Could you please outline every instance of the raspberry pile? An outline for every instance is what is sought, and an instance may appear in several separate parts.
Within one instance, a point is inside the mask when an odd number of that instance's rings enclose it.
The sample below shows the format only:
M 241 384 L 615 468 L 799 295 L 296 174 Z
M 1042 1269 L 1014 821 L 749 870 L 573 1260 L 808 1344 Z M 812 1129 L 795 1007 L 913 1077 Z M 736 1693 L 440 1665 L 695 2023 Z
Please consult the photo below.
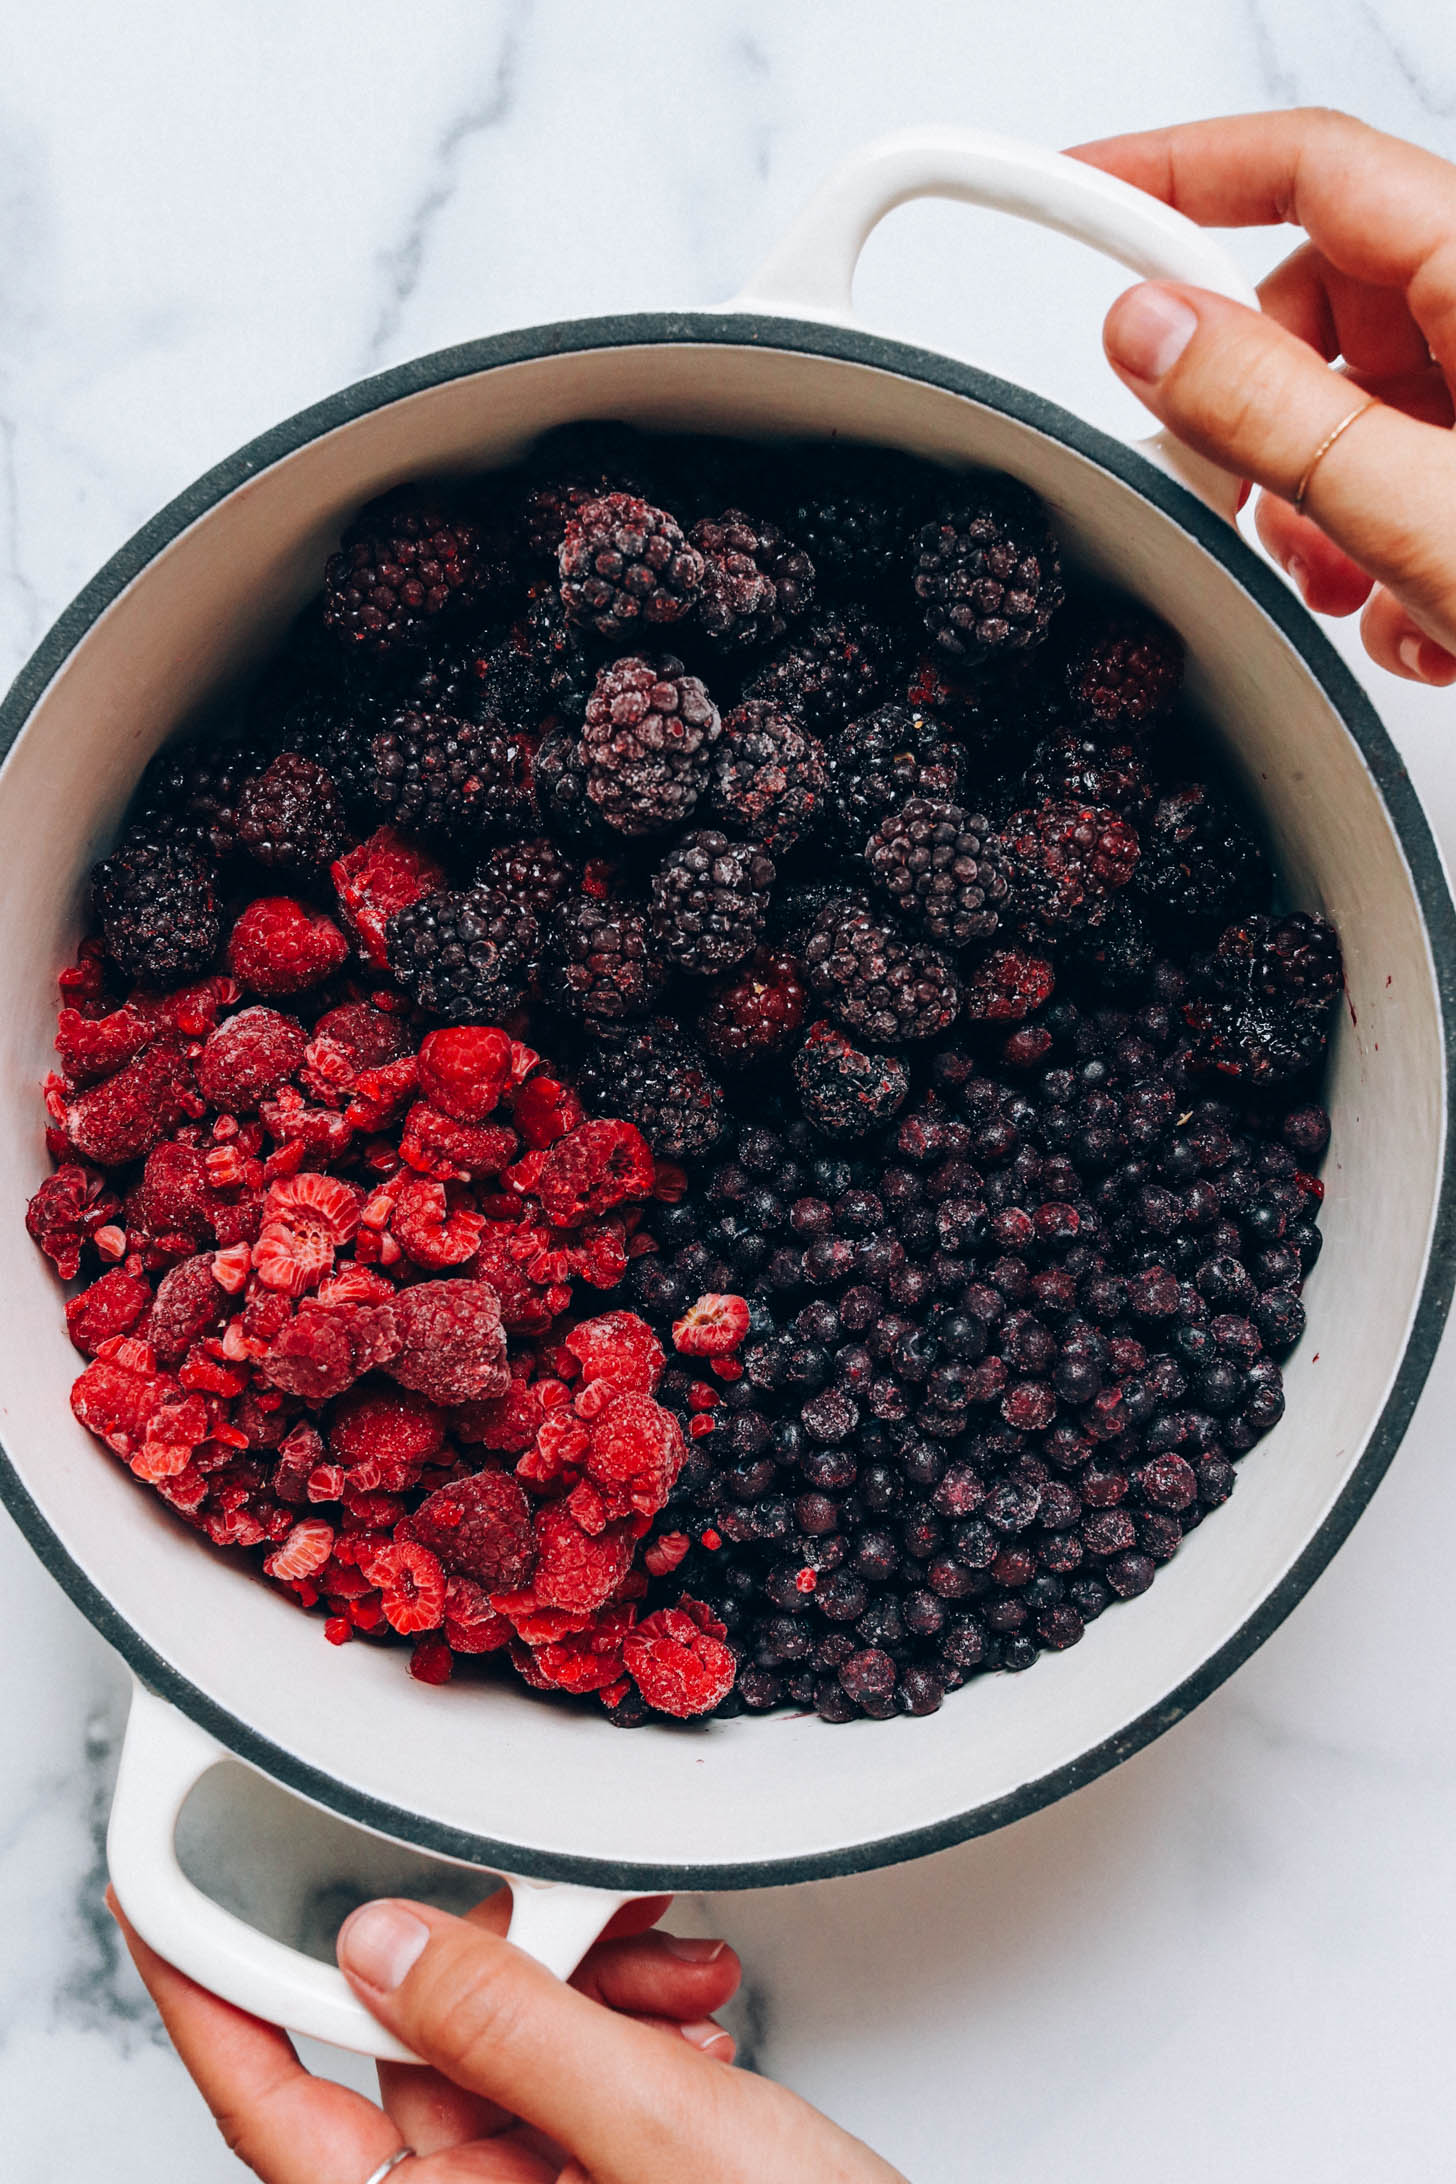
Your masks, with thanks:
M 1184 710 L 1181 640 L 1141 606 L 1082 586 L 1037 501 L 1015 481 L 845 445 L 782 449 L 584 424 L 550 435 L 517 467 L 443 491 L 403 488 L 353 518 L 313 600 L 251 691 L 147 768 L 121 841 L 93 875 L 94 929 L 62 977 L 47 1179 L 27 1223 L 71 1293 L 76 1415 L 186 1522 L 318 1613 L 331 1640 L 410 1641 L 412 1672 L 437 1683 L 472 1656 L 618 1722 L 798 1706 L 832 1722 L 930 1712 L 971 1675 L 1068 1647 L 1109 1603 L 1141 1593 L 1282 1411 L 1280 1364 L 1303 1330 L 1302 1283 L 1319 1250 L 1320 1071 L 1343 980 L 1337 934 L 1320 915 L 1279 904 L 1257 829 Z

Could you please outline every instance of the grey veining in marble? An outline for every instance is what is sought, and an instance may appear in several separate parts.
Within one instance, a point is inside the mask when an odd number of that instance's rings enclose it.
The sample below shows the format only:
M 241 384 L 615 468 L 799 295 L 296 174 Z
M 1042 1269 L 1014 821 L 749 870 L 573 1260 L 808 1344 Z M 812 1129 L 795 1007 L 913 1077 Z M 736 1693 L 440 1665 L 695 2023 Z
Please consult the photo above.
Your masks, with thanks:
M 0 668 L 11 674 L 68 597 L 153 509 L 244 438 L 362 372 L 478 332 L 596 312 L 728 297 L 829 165 L 866 137 L 920 119 L 979 124 L 1056 143 L 1169 119 L 1298 101 L 1332 102 L 1456 156 L 1456 27 L 1435 0 L 1043 0 L 1017 9 L 980 0 L 649 0 L 442 0 L 409 11 L 381 0 L 53 2 L 24 10 L 10 0 L 0 83 Z M 927 2183 L 1076 2176 L 1080 2184 L 1353 2184 L 1449 2174 L 1456 1908 L 1449 1559 L 1456 1491 L 1445 1443 L 1456 1379 L 1448 1349 L 1389 1482 L 1311 1599 L 1233 1682 L 1169 1737 L 1081 1795 L 1002 1834 L 907 1868 L 789 1892 L 682 1902 L 678 1923 L 731 1935 L 749 1970 L 733 2019 L 748 2063 L 786 2078 Z M 0 1527 L 7 1763 L 0 1784 L 0 2158 L 4 2184 L 141 2184 L 161 2173 L 216 2184 L 239 2175 L 167 2048 L 100 1907 L 102 1829 L 125 1695 L 120 1669 L 7 1527 Z M 871 322 L 1030 380 L 1115 431 L 1144 427 L 1101 363 L 1097 327 L 1121 277 L 1064 241 L 940 204 L 900 212 L 867 248 L 858 301 Z M 1456 841 L 1452 699 L 1369 678 L 1448 846 Z M 279 1893 L 267 1916 L 306 1925 L 321 1953 L 343 1900 Z M 1255 272 L 1280 254 L 1276 237 L 1241 234 L 1234 247 Z M 291 1823 L 259 1802 L 256 1843 Z

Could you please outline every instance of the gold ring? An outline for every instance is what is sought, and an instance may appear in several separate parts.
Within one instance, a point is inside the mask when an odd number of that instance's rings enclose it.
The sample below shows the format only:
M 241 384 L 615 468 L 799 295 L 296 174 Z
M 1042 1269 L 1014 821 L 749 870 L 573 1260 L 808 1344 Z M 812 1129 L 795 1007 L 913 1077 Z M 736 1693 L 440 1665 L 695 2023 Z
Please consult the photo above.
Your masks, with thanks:
M 1295 513 L 1302 513 L 1303 505 L 1314 472 L 1336 442 L 1354 422 L 1378 404 L 1377 397 L 1370 396 L 1341 419 L 1318 445 L 1309 460 L 1293 494 L 1292 503 Z

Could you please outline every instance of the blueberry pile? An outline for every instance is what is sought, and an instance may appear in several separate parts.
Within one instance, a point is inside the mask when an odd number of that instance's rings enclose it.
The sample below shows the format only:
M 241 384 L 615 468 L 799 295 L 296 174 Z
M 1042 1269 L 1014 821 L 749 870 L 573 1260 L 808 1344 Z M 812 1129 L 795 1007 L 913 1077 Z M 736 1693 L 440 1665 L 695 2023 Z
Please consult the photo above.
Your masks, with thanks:
M 148 988 L 215 970 L 231 902 L 271 873 L 291 917 L 335 912 L 355 954 L 343 975 L 429 1025 L 501 1024 L 549 1055 L 589 1111 L 635 1124 L 661 1168 L 616 1295 L 663 1334 L 704 1294 L 746 1298 L 749 1331 L 735 1356 L 670 1364 L 659 1395 L 688 1432 L 690 1456 L 646 1544 L 662 1603 L 684 1591 L 712 1607 L 741 1663 L 720 1714 L 795 1704 L 832 1721 L 930 1712 L 971 1675 L 1072 1645 L 1112 1600 L 1133 1597 L 1235 1484 L 1235 1465 L 1282 1413 L 1280 1362 L 1301 1335 L 1329 1129 L 1317 1093 L 1342 967 L 1334 928 L 1314 912 L 1281 910 L 1259 833 L 1183 708 L 1181 640 L 1145 609 L 1073 580 L 1041 504 L 1015 480 L 835 443 L 776 449 L 591 424 L 551 435 L 521 464 L 438 496 L 407 489 L 360 512 L 284 649 L 233 714 L 153 762 L 120 846 L 95 874 L 95 906 L 108 964 Z

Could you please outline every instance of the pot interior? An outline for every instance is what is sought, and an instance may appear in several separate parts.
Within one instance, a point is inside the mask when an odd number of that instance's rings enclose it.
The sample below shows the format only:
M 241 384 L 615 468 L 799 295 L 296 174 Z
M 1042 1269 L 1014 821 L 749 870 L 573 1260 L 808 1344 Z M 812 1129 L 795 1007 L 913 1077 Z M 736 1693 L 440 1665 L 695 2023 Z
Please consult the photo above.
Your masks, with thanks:
M 307 1767 L 315 1794 L 382 1825 L 440 1848 L 519 1846 L 518 1867 L 548 1873 L 577 1858 L 658 1873 L 803 1861 L 801 1872 L 855 1861 L 853 1848 L 932 1829 L 966 1833 L 972 1815 L 1071 1765 L 1164 1703 L 1249 1621 L 1321 1529 L 1379 1418 L 1420 1296 L 1440 1183 L 1445 1126 L 1442 1024 L 1433 966 L 1407 861 L 1367 763 L 1299 649 L 1210 552 L 1119 477 L 1029 424 L 947 388 L 845 358 L 755 345 L 672 341 L 549 354 L 459 376 L 366 411 L 248 477 L 150 560 L 81 638 L 39 701 L 0 774 L 0 916 L 7 936 L 0 1233 L 0 1434 L 19 1477 L 65 1550 L 138 1636 L 211 1702 L 274 1746 L 277 1772 Z M 65 1335 L 61 1292 L 22 1229 L 23 1205 L 46 1168 L 40 1083 L 50 1065 L 56 970 L 70 958 L 83 916 L 85 880 L 149 755 L 206 696 L 267 649 L 309 591 L 348 511 L 392 482 L 498 464 L 555 422 L 591 415 L 760 435 L 838 433 L 1016 472 L 1048 501 L 1071 558 L 1145 599 L 1186 638 L 1192 697 L 1263 810 L 1292 902 L 1331 915 L 1343 939 L 1350 997 L 1332 1049 L 1324 1254 L 1306 1289 L 1309 1331 L 1287 1370 L 1287 1416 L 1243 1463 L 1234 1500 L 1191 1536 L 1150 1594 L 1101 1618 L 1072 1652 L 1042 1659 L 1033 1676 L 974 1680 L 930 1719 L 829 1729 L 813 1718 L 776 1718 L 628 1734 L 505 1685 L 428 1688 L 409 1679 L 399 1652 L 324 1643 L 318 1622 L 211 1553 L 70 1418 L 66 1395 L 79 1363 Z

